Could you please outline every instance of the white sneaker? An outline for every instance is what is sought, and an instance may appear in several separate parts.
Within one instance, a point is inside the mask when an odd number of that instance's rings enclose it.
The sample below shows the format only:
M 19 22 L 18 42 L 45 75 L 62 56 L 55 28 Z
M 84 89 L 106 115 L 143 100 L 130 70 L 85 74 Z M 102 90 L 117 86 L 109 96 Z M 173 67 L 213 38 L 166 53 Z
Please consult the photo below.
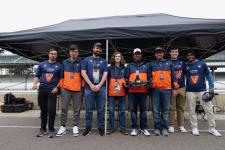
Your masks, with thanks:
M 197 128 L 193 128 L 192 130 L 192 134 L 196 136 L 199 136 L 200 135 L 198 129 Z
M 73 136 L 77 137 L 78 135 L 79 137 L 79 131 L 78 126 L 74 126 L 73 129 Z
M 209 128 L 209 133 L 210 133 L 215 136 L 217 137 L 221 137 L 222 136 L 221 133 L 220 133 L 214 128 Z
M 58 137 L 62 136 L 66 134 L 66 127 L 61 126 L 57 134 L 55 135 Z
M 188 131 L 182 126 L 180 127 L 179 128 L 180 132 L 182 133 L 186 133 Z
M 149 131 L 146 129 L 140 131 L 146 136 L 150 136 L 151 135 Z
M 168 132 L 169 130 L 170 133 L 174 133 L 175 131 L 174 132 L 174 127 L 173 126 L 169 126 Z
M 138 133 L 137 129 L 132 129 L 131 134 L 131 136 L 136 136 Z

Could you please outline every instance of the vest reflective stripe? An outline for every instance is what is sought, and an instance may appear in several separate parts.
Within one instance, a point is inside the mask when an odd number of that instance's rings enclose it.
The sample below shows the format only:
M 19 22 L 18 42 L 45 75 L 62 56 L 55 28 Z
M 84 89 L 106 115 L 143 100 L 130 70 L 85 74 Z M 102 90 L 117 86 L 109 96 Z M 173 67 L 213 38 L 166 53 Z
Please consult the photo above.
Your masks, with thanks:
M 73 91 L 81 91 L 81 86 L 82 82 L 81 80 L 81 76 L 80 72 L 74 72 L 74 75 L 72 79 L 70 76 L 71 73 L 69 72 L 65 72 L 64 70 L 64 78 L 62 82 L 62 88 Z
M 172 89 L 171 82 L 171 71 L 167 70 L 156 70 L 158 71 L 153 71 L 152 74 L 152 86 L 153 88 L 168 89 Z M 160 74 L 163 74 L 164 79 L 160 79 Z
M 109 96 L 125 96 L 125 89 L 123 85 L 124 82 L 125 84 L 125 79 L 124 78 L 118 79 L 117 80 L 113 78 L 111 78 L 109 82 L 109 91 L 108 92 Z M 120 90 L 117 94 L 115 91 L 114 86 L 117 81 L 120 86 Z

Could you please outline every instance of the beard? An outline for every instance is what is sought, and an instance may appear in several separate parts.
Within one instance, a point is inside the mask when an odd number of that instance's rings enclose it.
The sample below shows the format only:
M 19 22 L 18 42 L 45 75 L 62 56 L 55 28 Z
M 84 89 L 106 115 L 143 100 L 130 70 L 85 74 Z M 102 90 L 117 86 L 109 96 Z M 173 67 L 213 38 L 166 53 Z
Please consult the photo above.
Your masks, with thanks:
M 93 52 L 95 56 L 101 56 L 102 52 L 100 51 L 95 51 Z

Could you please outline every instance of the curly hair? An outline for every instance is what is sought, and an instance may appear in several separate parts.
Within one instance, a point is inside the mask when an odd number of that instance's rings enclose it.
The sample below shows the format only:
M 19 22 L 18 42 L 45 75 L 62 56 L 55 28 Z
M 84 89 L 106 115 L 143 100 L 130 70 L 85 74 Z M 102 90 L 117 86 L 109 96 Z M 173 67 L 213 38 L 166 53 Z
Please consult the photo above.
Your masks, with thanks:
M 114 52 L 112 56 L 111 57 L 110 61 L 111 65 L 115 65 L 115 56 L 118 54 L 120 54 L 121 58 L 120 64 L 122 65 L 126 65 L 124 64 L 126 63 L 123 56 L 121 52 Z

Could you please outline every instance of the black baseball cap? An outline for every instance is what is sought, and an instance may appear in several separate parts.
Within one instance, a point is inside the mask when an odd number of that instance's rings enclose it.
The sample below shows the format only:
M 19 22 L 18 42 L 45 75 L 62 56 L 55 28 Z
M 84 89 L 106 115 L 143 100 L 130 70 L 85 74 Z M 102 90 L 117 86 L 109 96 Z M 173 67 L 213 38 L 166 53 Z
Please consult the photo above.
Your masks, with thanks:
M 163 48 L 161 47 L 156 47 L 155 49 L 155 53 L 158 52 L 164 52 Z
M 103 50 L 103 46 L 100 42 L 96 42 L 93 47 L 93 48 L 98 47 L 102 48 Z

